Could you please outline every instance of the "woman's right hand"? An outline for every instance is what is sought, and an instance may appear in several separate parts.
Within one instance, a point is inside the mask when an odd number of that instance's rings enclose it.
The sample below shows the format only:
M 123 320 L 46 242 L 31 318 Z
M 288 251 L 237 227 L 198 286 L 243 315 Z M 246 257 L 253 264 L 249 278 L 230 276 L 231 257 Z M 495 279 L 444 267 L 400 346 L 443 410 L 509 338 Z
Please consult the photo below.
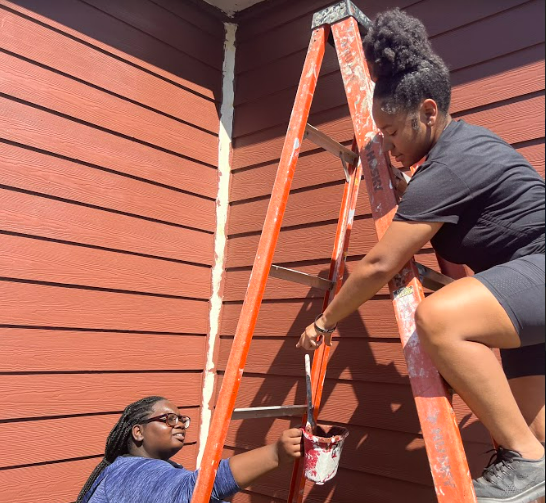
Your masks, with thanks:
M 318 332 L 316 326 L 316 322 L 307 327 L 305 331 L 301 336 L 299 341 L 296 346 L 297 348 L 301 348 L 307 351 L 315 351 L 324 343 L 328 346 L 332 346 L 332 333 L 327 334 L 323 334 Z

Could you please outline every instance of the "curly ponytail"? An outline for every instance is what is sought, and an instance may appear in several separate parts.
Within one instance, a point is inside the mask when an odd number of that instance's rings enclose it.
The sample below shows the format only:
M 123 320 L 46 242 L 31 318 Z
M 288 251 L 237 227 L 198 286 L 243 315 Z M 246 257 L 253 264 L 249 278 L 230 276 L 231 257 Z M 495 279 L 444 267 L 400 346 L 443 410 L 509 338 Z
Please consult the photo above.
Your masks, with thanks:
M 379 15 L 364 40 L 364 50 L 367 59 L 377 80 L 374 97 L 383 100 L 383 108 L 388 114 L 403 111 L 411 113 L 416 111 L 422 101 L 429 98 L 435 100 L 441 112 L 447 115 L 451 101 L 451 90 L 450 73 L 445 63 L 433 50 L 422 22 L 398 9 L 393 9 Z
M 111 431 L 107 439 L 105 454 L 104 458 L 94 470 L 79 494 L 77 499 L 77 503 L 81 503 L 87 493 L 91 488 L 103 470 L 113 463 L 119 457 L 128 454 L 129 442 L 131 438 L 131 431 L 134 426 L 140 424 L 148 417 L 156 403 L 166 399 L 158 396 L 153 396 L 142 399 L 127 406 L 119 420 Z

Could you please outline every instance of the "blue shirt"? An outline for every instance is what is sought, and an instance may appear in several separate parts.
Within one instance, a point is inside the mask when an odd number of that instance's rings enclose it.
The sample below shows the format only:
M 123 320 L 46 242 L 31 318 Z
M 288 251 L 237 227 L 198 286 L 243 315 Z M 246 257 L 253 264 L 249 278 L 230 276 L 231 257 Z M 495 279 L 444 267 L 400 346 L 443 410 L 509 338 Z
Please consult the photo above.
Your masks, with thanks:
M 190 472 L 174 462 L 138 457 L 118 457 L 113 464 L 103 470 L 90 490 L 83 499 L 83 503 L 190 503 L 197 479 L 198 472 Z M 232 474 L 228 460 L 223 460 L 220 464 L 210 502 L 219 503 L 235 494 L 240 490 Z

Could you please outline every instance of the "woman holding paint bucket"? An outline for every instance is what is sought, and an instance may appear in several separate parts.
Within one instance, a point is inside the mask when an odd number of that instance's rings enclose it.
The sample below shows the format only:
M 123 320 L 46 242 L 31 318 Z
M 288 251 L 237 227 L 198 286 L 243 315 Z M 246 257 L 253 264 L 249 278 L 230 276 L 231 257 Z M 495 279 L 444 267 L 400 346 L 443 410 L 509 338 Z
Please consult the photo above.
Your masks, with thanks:
M 198 472 L 191 472 L 169 459 L 183 448 L 187 429 L 190 425 L 190 418 L 181 415 L 175 404 L 161 397 L 147 397 L 128 406 L 107 439 L 105 457 L 92 473 L 78 497 L 77 503 L 135 503 L 189 503 L 196 483 Z M 277 443 L 238 455 L 220 463 L 212 495 L 211 502 L 219 503 L 252 484 L 262 476 L 301 457 L 302 432 L 298 429 L 286 430 Z
M 544 496 L 545 464 L 543 444 L 544 439 L 545 309 L 545 200 L 544 181 L 521 155 L 490 131 L 453 120 L 449 114 L 451 88 L 449 71 L 444 63 L 433 51 L 422 22 L 398 10 L 380 14 L 364 41 L 365 53 L 376 84 L 373 108 L 374 119 L 384 138 L 384 148 L 407 168 L 426 158 L 405 191 L 393 223 L 385 235 L 363 260 L 325 312 L 304 331 L 298 346 L 308 350 L 315 350 L 324 339 L 330 345 L 331 335 L 338 322 L 350 315 L 388 283 L 412 256 L 430 241 L 439 254 L 450 261 L 469 265 L 476 273 L 475 277 L 460 279 L 427 298 L 419 307 L 416 316 L 417 331 L 425 349 L 442 375 L 461 396 L 489 430 L 500 446 L 494 460 L 475 483 L 479 502 L 525 503 Z M 489 348 L 501 348 L 504 371 Z

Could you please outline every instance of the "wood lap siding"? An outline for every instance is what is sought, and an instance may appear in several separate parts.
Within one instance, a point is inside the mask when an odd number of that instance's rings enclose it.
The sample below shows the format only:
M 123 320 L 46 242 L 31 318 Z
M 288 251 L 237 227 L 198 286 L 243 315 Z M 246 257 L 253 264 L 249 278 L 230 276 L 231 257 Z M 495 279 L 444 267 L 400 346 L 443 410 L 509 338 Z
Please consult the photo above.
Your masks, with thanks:
M 208 321 L 217 183 L 217 158 L 224 29 L 221 19 L 190 1 L 143 0 L 113 2 L 98 0 L 0 0 L 0 327 L 0 395 L 3 407 L 0 416 L 0 469 L 1 501 L 73 503 L 85 480 L 101 458 L 107 434 L 127 403 L 151 394 L 170 397 L 198 424 Z M 176 459 L 192 469 L 196 464 L 198 428 L 189 431 L 188 445 Z M 29 449 L 28 432 L 40 433 Z
M 321 421 L 348 424 L 351 431 L 337 481 L 323 488 L 307 486 L 306 502 L 352 503 L 364 501 L 388 503 L 402 500 L 414 503 L 433 503 L 435 498 L 392 307 L 385 289 L 378 296 L 340 325 L 327 377 Z M 309 41 L 312 13 L 333 2 L 322 0 L 298 2 L 276 1 L 253 7 L 239 16 L 235 129 L 227 269 L 219 367 L 225 369 L 276 172 L 289 117 Z M 380 11 L 397 5 L 425 21 L 434 46 L 450 66 L 454 87 L 452 110 L 456 118 L 490 128 L 514 146 L 544 177 L 544 4 L 539 0 L 504 0 L 496 2 L 451 1 L 438 3 L 433 1 L 355 1 L 371 18 Z M 269 281 L 237 406 L 241 407 L 304 403 L 303 354 L 294 348 L 300 333 L 321 310 L 321 292 L 273 279 Z M 274 262 L 326 277 L 343 188 L 343 170 L 339 161 L 305 141 Z M 352 131 L 335 53 L 328 48 L 309 121 L 342 143 L 351 145 Z M 275 440 L 289 421 L 262 420 L 250 423 L 233 422 L 228 438 L 226 454 L 256 447 Z M 488 460 L 484 453 L 489 447 L 489 435 L 458 397 L 454 403 L 473 474 L 478 474 Z M 376 241 L 366 194 L 361 194 L 348 262 L 349 273 Z M 273 475 L 232 500 L 238 503 L 286 500 L 290 477 L 289 471 Z M 418 257 L 424 264 L 435 266 L 434 255 L 427 249 Z

